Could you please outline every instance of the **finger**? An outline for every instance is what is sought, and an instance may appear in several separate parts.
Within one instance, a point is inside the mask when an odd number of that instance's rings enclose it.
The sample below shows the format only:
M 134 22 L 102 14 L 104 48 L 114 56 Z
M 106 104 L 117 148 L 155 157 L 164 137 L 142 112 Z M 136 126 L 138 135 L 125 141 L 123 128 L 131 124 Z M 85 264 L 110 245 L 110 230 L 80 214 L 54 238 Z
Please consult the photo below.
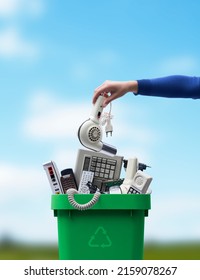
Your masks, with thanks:
M 107 92 L 104 92 L 102 95 L 106 98 L 107 98 L 111 95 Z
M 105 107 L 112 101 L 118 98 L 118 95 L 116 94 L 111 95 L 113 94 L 110 95 L 106 98 L 105 99 L 103 103 L 103 107 Z
M 103 83 L 103 84 L 96 88 L 94 92 L 93 99 L 93 103 L 95 103 L 97 99 L 99 96 L 99 95 L 107 93 L 110 91 L 109 86 L 105 83 Z
M 110 95 L 108 94 L 110 93 L 105 92 L 104 93 L 100 93 L 96 95 L 93 96 L 93 100 L 92 101 L 94 105 L 96 101 L 100 95 L 104 96 L 106 100 Z
M 92 102 L 94 105 L 96 102 L 96 101 L 100 95 L 100 93 L 95 93 L 93 97 Z

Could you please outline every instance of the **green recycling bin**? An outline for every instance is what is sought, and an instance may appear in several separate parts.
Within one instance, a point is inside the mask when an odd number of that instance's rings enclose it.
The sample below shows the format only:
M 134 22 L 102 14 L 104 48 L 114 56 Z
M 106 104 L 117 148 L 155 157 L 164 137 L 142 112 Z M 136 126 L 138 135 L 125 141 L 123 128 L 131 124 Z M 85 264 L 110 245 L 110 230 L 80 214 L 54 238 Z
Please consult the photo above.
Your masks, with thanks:
M 89 209 L 81 211 L 74 208 L 68 201 L 68 195 L 64 194 L 52 195 L 51 207 L 54 212 L 54 216 L 57 217 L 58 231 L 58 241 L 59 259 L 64 260 L 139 260 L 143 259 L 144 243 L 144 232 L 145 216 L 148 216 L 148 211 L 151 206 L 150 194 L 102 194 L 99 198 L 98 202 Z M 84 204 L 90 201 L 94 195 L 91 194 L 75 194 L 74 197 L 79 204 Z

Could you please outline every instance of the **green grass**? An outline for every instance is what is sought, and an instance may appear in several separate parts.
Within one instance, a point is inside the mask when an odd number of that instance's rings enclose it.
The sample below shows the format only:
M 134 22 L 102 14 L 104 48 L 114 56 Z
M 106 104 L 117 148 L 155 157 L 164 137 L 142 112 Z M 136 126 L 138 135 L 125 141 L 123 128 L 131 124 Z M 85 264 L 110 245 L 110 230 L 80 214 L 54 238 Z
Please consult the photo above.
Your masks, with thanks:
M 194 242 L 188 242 L 186 243 L 149 243 L 145 244 L 144 259 L 149 260 L 200 260 L 200 242 L 192 243 Z M 58 259 L 58 251 L 56 245 L 35 245 L 13 244 L 5 244 L 0 246 L 0 260 L 54 260 Z
M 144 252 L 144 259 L 149 260 L 196 260 L 200 260 L 200 242 L 186 242 L 182 243 L 163 243 L 165 244 L 159 243 L 150 243 L 146 244 Z
M 34 245 L 14 244 L 6 245 L 0 246 L 0 260 L 54 260 L 58 259 L 58 253 L 57 246 L 55 245 Z

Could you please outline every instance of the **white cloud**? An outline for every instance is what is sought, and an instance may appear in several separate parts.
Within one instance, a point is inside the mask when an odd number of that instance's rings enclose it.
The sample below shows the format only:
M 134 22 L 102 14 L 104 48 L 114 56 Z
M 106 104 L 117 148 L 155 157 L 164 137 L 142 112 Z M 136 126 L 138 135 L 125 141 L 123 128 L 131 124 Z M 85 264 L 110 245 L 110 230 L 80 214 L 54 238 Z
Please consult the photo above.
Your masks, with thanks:
M 43 13 L 44 9 L 44 1 L 42 0 L 0 0 L 0 17 L 7 18 L 5 19 L 11 18 L 23 12 L 30 15 L 35 16 L 37 16 Z
M 165 241 L 168 240 L 198 240 L 200 233 L 200 224 L 199 220 L 200 210 L 199 197 L 194 195 L 190 193 L 182 193 L 172 190 L 170 195 L 165 194 L 164 192 L 156 193 L 153 190 L 152 197 L 153 200 L 152 205 L 152 210 L 150 210 L 149 215 L 146 221 L 147 222 L 146 233 L 149 239 L 153 239 Z
M 14 28 L 10 28 L 5 30 L 0 33 L 0 56 L 7 57 L 7 58 L 11 57 L 11 58 L 16 57 L 35 58 L 38 54 L 38 50 L 39 52 L 38 46 L 32 43 L 25 40 L 19 32 Z
M 9 163 L 0 162 L 0 190 L 1 194 L 0 199 L 0 210 L 1 214 L 0 225 L 0 240 L 3 235 L 9 234 L 7 235 L 17 240 L 23 241 L 56 241 L 56 226 L 52 211 L 50 208 L 51 198 L 51 190 L 45 172 L 42 167 L 37 167 L 28 165 L 17 165 Z
M 88 118 L 91 108 L 90 104 L 74 102 L 68 100 L 64 101 L 57 100 L 52 94 L 44 91 L 39 91 L 34 94 L 32 99 L 30 102 L 29 114 L 23 126 L 23 129 L 26 135 L 32 137 L 36 139 L 54 139 L 72 138 L 76 137 L 79 126 Z
M 77 132 L 79 127 L 84 121 L 88 119 L 92 108 L 91 102 L 84 102 L 68 101 L 68 97 L 65 101 L 59 100 L 50 92 L 43 90 L 39 90 L 33 94 L 28 107 L 28 114 L 26 120 L 23 125 L 23 129 L 26 135 L 38 139 L 67 139 L 65 138 L 72 139 L 77 136 Z M 154 132 L 143 125 L 132 124 L 133 115 L 134 109 L 132 104 L 129 109 L 127 104 L 126 108 L 115 108 L 114 112 L 115 114 L 113 121 L 112 120 L 114 130 L 112 138 L 103 136 L 106 143 L 107 138 L 109 142 L 113 141 L 122 142 L 122 146 L 127 143 L 133 138 L 133 142 L 151 144 L 158 140 Z M 108 113 L 109 107 L 103 110 Z
M 22 16 L 35 18 L 42 14 L 44 10 L 44 1 L 42 0 L 0 0 L 0 17 L 6 22 L 4 29 L 1 29 L 0 36 L 0 56 L 6 58 L 19 58 L 17 57 L 24 58 L 34 58 L 34 59 L 38 56 L 39 52 L 39 46 L 35 43 L 28 40 L 22 36 L 18 27 L 15 23 L 17 17 L 17 21 Z
M 194 73 L 198 65 L 197 59 L 194 57 L 190 55 L 185 55 L 181 56 L 169 57 L 162 61 L 160 67 L 161 72 L 172 73 Z
M 0 178 L 0 188 L 2 195 L 0 196 L 0 200 L 6 201 L 5 200 L 6 197 L 11 197 L 11 196 L 15 197 L 19 195 L 32 195 L 38 191 L 39 191 L 40 187 L 45 181 L 44 179 L 45 177 L 43 173 L 42 167 L 41 166 L 41 170 L 31 166 L 20 166 L 8 163 L 1 162 L 0 165 L 0 171 L 1 169 Z
M 77 152 L 79 148 L 83 148 L 80 143 L 77 143 L 77 145 L 75 144 L 71 144 L 70 147 L 66 145 L 65 147 L 60 147 L 55 150 L 52 154 L 52 157 L 56 163 L 58 168 L 60 171 L 66 168 L 70 168 L 74 169 L 75 167 Z
M 18 12 L 20 5 L 21 7 L 22 1 L 23 0 L 0 0 L 0 15 L 2 16 L 6 16 L 13 15 L 17 12 Z

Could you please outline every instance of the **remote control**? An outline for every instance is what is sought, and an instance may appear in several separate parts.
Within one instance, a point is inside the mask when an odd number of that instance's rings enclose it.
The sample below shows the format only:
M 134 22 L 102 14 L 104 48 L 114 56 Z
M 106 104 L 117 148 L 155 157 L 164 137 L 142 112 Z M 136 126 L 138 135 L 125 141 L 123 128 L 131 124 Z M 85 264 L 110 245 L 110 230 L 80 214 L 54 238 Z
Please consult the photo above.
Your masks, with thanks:
M 94 172 L 88 171 L 83 171 L 82 174 L 78 190 L 80 192 L 78 193 L 89 194 L 90 192 L 89 187 L 87 185 L 88 182 L 91 182 L 92 183 L 94 175 Z
M 48 180 L 50 184 L 53 194 L 62 194 L 63 192 L 61 183 L 60 179 L 60 175 L 57 167 L 55 162 L 53 161 L 51 161 L 44 164 L 43 163 L 43 167 L 47 175 Z

